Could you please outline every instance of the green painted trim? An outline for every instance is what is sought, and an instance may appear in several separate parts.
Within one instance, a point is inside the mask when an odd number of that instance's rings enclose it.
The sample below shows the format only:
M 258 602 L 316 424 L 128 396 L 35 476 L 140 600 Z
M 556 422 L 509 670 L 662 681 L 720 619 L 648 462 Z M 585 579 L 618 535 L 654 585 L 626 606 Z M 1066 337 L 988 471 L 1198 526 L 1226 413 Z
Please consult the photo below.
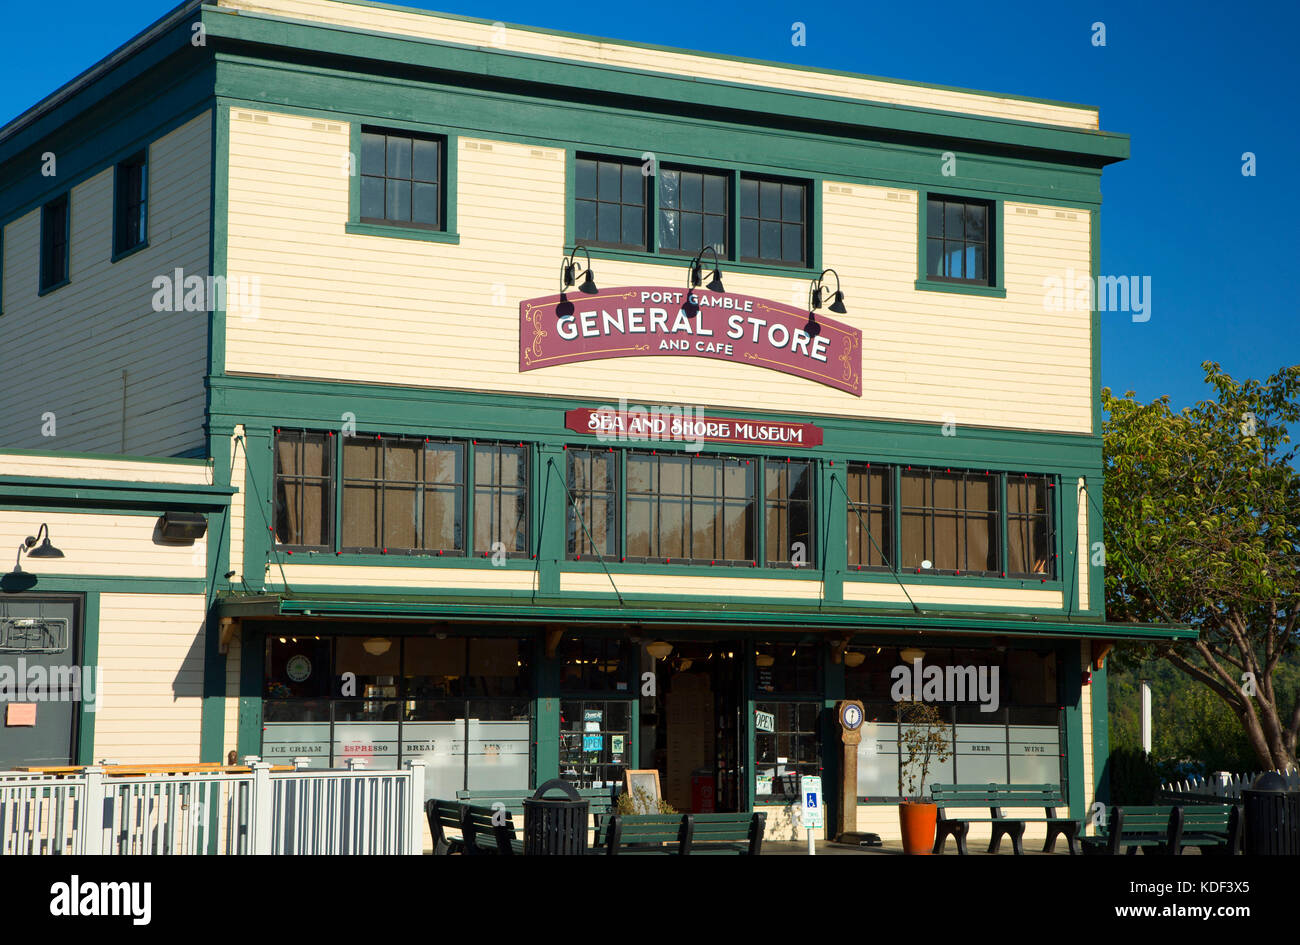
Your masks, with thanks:
M 561 661 L 558 654 L 553 658 L 548 659 L 545 654 L 545 633 L 534 637 L 535 655 L 534 737 L 532 770 L 534 779 L 530 787 L 535 787 L 549 779 L 559 776 L 559 747 L 561 736 L 560 716 L 561 690 Z
M 1006 93 L 1000 93 L 891 77 L 883 77 L 811 65 L 805 65 L 639 42 L 631 40 L 607 38 L 581 33 L 490 20 L 482 18 L 367 0 L 340 0 L 346 3 L 373 8 L 418 14 L 437 18 L 495 26 L 499 24 L 509 29 L 649 50 L 691 55 L 711 59 L 767 66 L 797 71 L 877 81 L 908 86 L 961 93 L 1092 111 L 1097 111 L 1096 106 Z
M 100 626 L 100 592 L 87 590 L 82 596 L 81 606 L 82 614 L 82 665 L 98 667 Z M 91 765 L 95 763 L 95 734 L 98 711 L 89 712 L 83 700 L 79 709 L 77 730 L 76 761 L 78 765 Z
M 157 518 L 160 514 L 154 509 L 146 509 L 127 507 L 114 508 L 110 507 L 83 507 L 78 509 L 78 514 L 99 515 L 106 515 L 124 517 Z M 18 503 L 0 503 L 0 511 L 30 512 L 35 511 L 66 511 L 66 506 L 55 503 L 30 502 Z
M 1064 672 L 1061 680 L 1062 704 L 1064 710 L 1067 778 L 1067 797 L 1071 819 L 1083 820 L 1094 787 L 1084 783 L 1082 713 L 1081 703 L 1082 685 L 1081 647 L 1077 645 L 1063 649 Z
M 52 477 L 0 476 L 0 501 L 18 501 L 22 504 L 112 506 L 193 508 L 201 510 L 218 509 L 228 506 L 234 490 L 229 487 L 173 483 L 150 483 L 104 480 L 63 479 Z
M 203 627 L 204 659 L 199 748 L 199 762 L 223 761 L 226 693 L 226 655 L 220 652 L 220 637 L 215 607 L 210 607 L 206 613 Z M 211 582 L 205 580 L 205 589 L 212 586 Z
M 263 707 L 262 699 L 265 657 L 265 634 L 245 627 L 240 630 L 240 654 L 239 699 L 236 746 L 237 760 L 250 755 L 261 755 L 263 727 L 262 717 Z
M 1094 781 L 1093 788 L 1093 799 L 1109 806 L 1110 802 L 1109 757 L 1108 668 L 1104 664 L 1101 669 L 1093 669 L 1092 674 L 1092 689 L 1091 712 L 1093 764 Z
M 362 119 L 354 117 L 349 123 L 349 215 L 344 232 L 355 235 L 365 235 L 455 244 L 459 244 L 460 236 L 457 230 L 459 138 L 455 130 L 443 125 L 435 125 L 420 121 L 401 120 L 395 121 L 389 118 Z M 397 131 L 409 131 L 443 137 L 443 171 L 444 179 L 441 183 L 443 225 L 441 229 L 433 230 L 397 225 L 362 223 L 360 218 L 361 140 L 362 128 L 367 125 Z
M 31 586 L 18 589 L 12 575 L 7 573 L 0 577 L 0 594 L 42 593 L 46 592 L 61 593 L 101 592 L 110 593 L 199 594 L 205 590 L 206 583 L 203 578 L 167 578 L 124 576 L 86 575 L 43 575 L 36 571 L 30 571 L 34 564 L 27 564 L 24 571 L 37 579 Z
M 453 244 L 460 244 L 460 237 L 459 233 L 396 226 L 356 223 L 346 223 L 345 232 L 351 235 L 371 236 Z
M 917 279 L 913 286 L 918 290 L 1006 299 L 1006 287 L 993 287 Z
M 626 262 L 662 265 L 680 269 L 682 274 L 679 280 L 684 288 L 691 257 L 667 252 L 646 252 L 595 247 L 588 247 L 592 259 L 608 259 Z M 724 257 L 721 262 L 721 268 L 724 279 L 729 272 L 785 277 L 798 280 L 815 281 L 822 271 L 818 268 L 790 267 L 744 262 Z M 573 236 L 571 219 L 570 228 L 566 230 L 566 250 L 572 248 L 577 242 Z M 567 217 L 572 218 L 573 195 L 571 189 L 566 191 Z M 821 240 L 816 238 L 815 243 L 820 244 Z
M 981 140 L 1082 156 L 1104 163 L 1128 157 L 1128 138 L 1111 133 L 880 103 L 632 69 L 407 37 L 373 33 L 339 26 L 207 7 L 202 11 L 210 42 L 260 45 L 327 56 L 366 59 L 466 74 L 465 82 L 490 76 L 499 81 L 541 83 L 584 90 L 600 89 L 604 95 L 624 96 L 753 113 L 769 121 L 776 116 L 934 136 L 942 140 Z

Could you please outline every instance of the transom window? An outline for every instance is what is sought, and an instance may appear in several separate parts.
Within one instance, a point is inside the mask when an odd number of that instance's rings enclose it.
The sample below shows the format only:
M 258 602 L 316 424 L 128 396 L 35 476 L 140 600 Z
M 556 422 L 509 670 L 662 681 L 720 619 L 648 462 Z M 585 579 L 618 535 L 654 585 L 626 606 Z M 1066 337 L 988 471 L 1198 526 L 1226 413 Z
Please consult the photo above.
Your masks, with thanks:
M 1032 475 L 1007 475 L 1007 574 L 1012 577 L 1043 577 L 1052 578 L 1056 576 L 1055 536 L 1054 532 L 1052 492 L 1054 485 L 1051 477 Z
M 643 250 L 647 248 L 647 181 L 640 162 L 608 158 L 578 157 L 575 162 L 576 178 L 575 229 L 577 241 L 589 245 Z
M 927 560 L 935 572 L 996 575 L 999 564 L 999 477 L 994 474 L 928 469 L 912 469 L 902 472 L 902 505 L 901 564 L 906 569 L 922 568 Z
M 443 191 L 445 138 L 376 129 L 363 129 L 361 136 L 361 207 L 360 216 L 361 222 L 429 229 L 443 229 Z
M 666 168 L 660 174 L 659 234 L 657 243 L 666 252 L 677 252 L 694 255 L 708 245 L 723 259 L 727 258 L 729 246 L 728 197 L 729 174 Z
M 846 529 L 848 545 L 848 566 L 857 569 L 886 569 L 892 567 L 894 559 L 893 510 L 893 470 L 890 466 L 865 463 L 849 463 L 846 476 L 848 495 Z
M 275 437 L 274 528 L 277 542 L 283 546 L 318 549 L 333 546 L 334 502 L 334 445 L 332 434 L 299 430 L 278 430 Z
M 757 178 L 743 175 L 740 179 L 740 259 L 746 261 L 792 265 L 807 265 L 808 187 L 807 183 Z
M 991 284 L 991 250 L 989 232 L 993 210 L 991 202 L 943 196 L 930 196 L 927 201 L 926 235 L 927 275 L 931 279 L 987 285 Z
M 755 476 L 752 461 L 732 458 L 629 452 L 627 456 L 626 518 L 628 559 L 637 561 L 748 564 L 755 560 Z
M 147 236 L 147 156 L 144 151 L 119 163 L 116 168 L 115 190 L 114 255 L 119 255 L 144 244 Z

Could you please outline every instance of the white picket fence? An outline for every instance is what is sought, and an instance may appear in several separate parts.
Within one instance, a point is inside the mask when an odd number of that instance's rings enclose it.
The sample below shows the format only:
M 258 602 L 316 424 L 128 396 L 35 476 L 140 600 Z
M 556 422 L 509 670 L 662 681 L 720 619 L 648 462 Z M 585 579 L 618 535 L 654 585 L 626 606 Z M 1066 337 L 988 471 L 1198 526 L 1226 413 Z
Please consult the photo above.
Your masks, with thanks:
M 1215 772 L 1206 778 L 1193 778 L 1185 780 L 1161 783 L 1160 793 L 1167 795 L 1184 795 L 1204 799 L 1215 798 L 1234 801 L 1239 800 L 1243 788 L 1249 788 L 1264 771 L 1243 774 L 1225 772 Z M 1300 788 L 1300 769 L 1292 769 L 1274 771 L 1284 778 L 1288 789 Z
M 402 770 L 316 770 L 272 771 L 269 763 L 255 762 L 250 771 L 107 777 L 97 765 L 69 777 L 0 771 L 0 854 L 99 854 L 128 855 L 206 854 L 241 855 L 269 854 L 380 855 L 422 853 L 424 762 L 412 761 Z

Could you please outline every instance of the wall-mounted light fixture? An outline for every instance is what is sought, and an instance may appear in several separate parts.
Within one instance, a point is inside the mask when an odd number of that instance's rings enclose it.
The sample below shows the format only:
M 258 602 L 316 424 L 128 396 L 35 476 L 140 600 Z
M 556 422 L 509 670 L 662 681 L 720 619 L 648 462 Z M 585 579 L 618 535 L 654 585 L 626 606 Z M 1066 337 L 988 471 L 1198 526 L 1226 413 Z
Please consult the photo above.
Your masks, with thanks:
M 672 644 L 662 641 L 657 640 L 647 645 L 646 649 L 652 657 L 658 660 L 666 659 L 672 653 L 673 649 Z
M 909 647 L 900 650 L 900 658 L 905 662 L 910 664 L 918 660 L 923 660 L 925 655 L 925 651 L 915 647 Z
M 367 639 L 363 642 L 363 649 L 369 654 L 373 656 L 382 656 L 390 650 L 392 645 L 392 641 L 385 638 L 376 637 Z
M 206 516 L 198 512 L 168 511 L 163 515 L 159 525 L 160 535 L 166 541 L 191 542 L 203 537 L 206 532 L 207 524 Z
M 688 318 L 694 318 L 699 311 L 699 305 L 692 300 L 692 290 L 701 286 L 703 280 L 702 259 L 706 252 L 713 254 L 714 267 L 707 287 L 710 291 L 719 292 L 725 292 L 721 276 L 719 255 L 712 245 L 707 245 L 702 248 L 691 261 L 688 268 L 688 281 L 683 309 Z
M 831 269 L 825 269 L 810 286 L 809 319 L 804 329 L 810 336 L 815 337 L 820 333 L 821 328 L 816 319 L 815 312 L 821 308 L 829 294 L 831 300 L 828 309 L 837 314 L 846 314 L 847 310 L 844 304 L 844 295 L 841 290 L 838 273 Z M 828 274 L 835 277 L 836 287 L 834 292 L 830 293 L 824 281 Z
M 855 668 L 861 666 L 865 660 L 866 653 L 849 650 L 845 652 L 843 657 L 844 665 L 849 668 Z
M 591 266 L 589 251 L 579 243 L 563 260 L 561 270 L 561 300 L 556 309 L 557 318 L 567 318 L 573 315 L 573 304 L 567 299 L 566 290 L 575 286 L 579 275 L 584 275 L 582 283 L 577 287 L 579 291 L 586 294 L 594 294 L 598 292 Z M 586 259 L 585 269 L 576 262 L 576 255 L 580 250 Z
M 42 523 L 35 536 L 28 536 L 18 547 L 16 562 L 12 574 L 19 575 L 26 573 L 21 567 L 21 558 L 25 552 L 29 558 L 64 558 L 64 553 L 52 544 L 49 537 L 49 531 L 47 523 Z M 37 543 L 43 533 L 45 537 L 38 547 Z

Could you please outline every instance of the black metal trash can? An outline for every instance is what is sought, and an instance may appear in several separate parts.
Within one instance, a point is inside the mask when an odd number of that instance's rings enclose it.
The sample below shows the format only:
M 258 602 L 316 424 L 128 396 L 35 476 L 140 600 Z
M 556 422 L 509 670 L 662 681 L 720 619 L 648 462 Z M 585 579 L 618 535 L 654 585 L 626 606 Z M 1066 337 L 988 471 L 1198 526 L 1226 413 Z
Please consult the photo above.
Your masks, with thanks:
M 583 855 L 587 853 L 589 801 L 581 796 L 570 783 L 562 779 L 553 779 L 540 786 L 531 798 L 524 799 L 524 854 L 529 855 Z M 548 791 L 561 790 L 567 797 L 545 797 Z
M 1278 773 L 1268 772 L 1257 778 L 1250 788 L 1242 790 L 1244 823 L 1243 853 L 1250 855 L 1300 855 L 1300 791 L 1287 789 L 1286 780 Z

